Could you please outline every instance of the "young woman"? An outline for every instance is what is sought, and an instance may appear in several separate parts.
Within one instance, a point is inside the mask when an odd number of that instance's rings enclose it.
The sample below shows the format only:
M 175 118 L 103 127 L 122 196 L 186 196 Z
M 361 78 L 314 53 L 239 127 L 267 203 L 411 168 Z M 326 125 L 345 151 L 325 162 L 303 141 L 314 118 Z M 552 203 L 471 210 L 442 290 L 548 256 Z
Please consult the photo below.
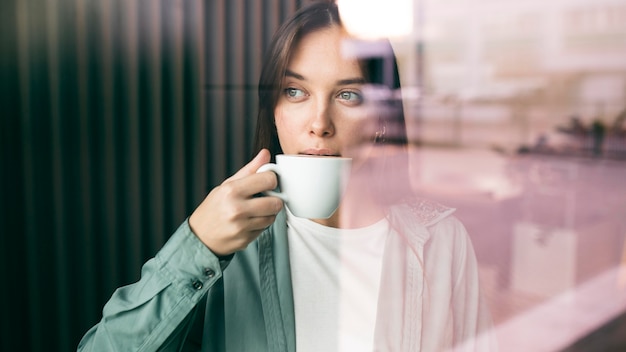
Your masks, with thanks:
M 454 210 L 409 196 L 404 118 L 400 103 L 377 98 L 367 92 L 397 92 L 400 86 L 393 54 L 368 59 L 346 54 L 346 45 L 354 42 L 342 27 L 335 4 L 317 3 L 301 9 L 277 31 L 265 59 L 259 85 L 260 105 L 256 139 L 257 157 L 212 191 L 154 258 L 144 265 L 140 282 L 118 289 L 104 308 L 101 322 L 88 331 L 79 345 L 79 351 L 154 351 L 158 350 L 249 351 L 440 351 L 464 343 L 466 348 L 488 351 L 491 345 L 478 345 L 472 339 L 489 327 L 489 316 L 480 297 L 476 259 L 464 228 L 451 214 Z M 257 169 L 279 153 L 353 157 L 353 173 L 339 209 L 328 219 L 306 219 L 294 217 L 278 198 L 257 195 L 278 186 L 276 175 L 270 172 L 256 173 Z

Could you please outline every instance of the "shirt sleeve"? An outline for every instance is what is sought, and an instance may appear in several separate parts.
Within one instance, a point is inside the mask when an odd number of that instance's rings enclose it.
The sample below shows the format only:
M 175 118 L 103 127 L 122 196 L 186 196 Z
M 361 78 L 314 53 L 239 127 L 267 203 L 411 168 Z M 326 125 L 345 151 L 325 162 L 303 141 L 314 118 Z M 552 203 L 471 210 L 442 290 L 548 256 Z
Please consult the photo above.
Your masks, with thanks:
M 139 282 L 118 288 L 104 307 L 101 321 L 87 332 L 78 345 L 78 351 L 139 351 L 178 350 L 182 344 L 191 321 L 193 321 L 194 309 L 206 295 L 208 290 L 222 277 L 222 273 L 230 260 L 221 260 L 204 245 L 191 230 L 186 219 L 155 257 L 144 264 Z

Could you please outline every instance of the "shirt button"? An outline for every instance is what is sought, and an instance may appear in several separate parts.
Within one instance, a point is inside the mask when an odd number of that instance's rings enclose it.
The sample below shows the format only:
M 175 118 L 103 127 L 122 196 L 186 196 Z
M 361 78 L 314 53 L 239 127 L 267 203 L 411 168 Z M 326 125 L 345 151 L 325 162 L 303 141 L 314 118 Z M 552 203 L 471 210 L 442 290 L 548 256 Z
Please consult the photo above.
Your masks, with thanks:
M 201 281 L 200 280 L 196 280 L 192 282 L 192 287 L 197 290 L 199 290 L 203 288 L 203 285 Z
M 209 268 L 205 268 L 204 271 L 204 275 L 209 278 L 213 278 L 215 275 L 215 274 L 214 270 L 213 270 Z

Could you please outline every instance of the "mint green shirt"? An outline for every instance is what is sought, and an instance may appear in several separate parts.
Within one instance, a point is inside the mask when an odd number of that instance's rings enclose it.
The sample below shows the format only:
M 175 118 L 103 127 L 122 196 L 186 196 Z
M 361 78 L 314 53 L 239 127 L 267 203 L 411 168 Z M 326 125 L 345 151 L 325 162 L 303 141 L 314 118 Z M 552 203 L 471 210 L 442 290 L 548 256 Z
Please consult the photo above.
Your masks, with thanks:
M 277 222 L 244 251 L 237 253 L 232 263 L 227 260 L 220 261 L 192 232 L 187 221 L 182 224 L 155 257 L 144 264 L 139 282 L 117 289 L 104 307 L 102 320 L 87 332 L 78 346 L 78 351 L 185 351 L 189 350 L 222 351 L 228 345 L 228 351 L 295 351 L 293 307 L 288 261 L 288 257 L 279 255 L 283 270 L 275 273 L 271 249 L 263 252 L 264 264 L 259 266 L 258 247 L 263 246 L 275 247 L 271 240 L 275 227 L 286 226 L 282 212 Z M 228 287 L 229 302 L 237 302 L 231 306 L 224 306 L 224 286 Z M 224 272 L 227 267 L 230 280 L 224 280 Z M 278 283 L 281 287 L 290 292 L 278 292 Z M 261 291 L 266 292 L 267 299 L 261 299 Z M 282 247 L 281 252 L 287 254 Z

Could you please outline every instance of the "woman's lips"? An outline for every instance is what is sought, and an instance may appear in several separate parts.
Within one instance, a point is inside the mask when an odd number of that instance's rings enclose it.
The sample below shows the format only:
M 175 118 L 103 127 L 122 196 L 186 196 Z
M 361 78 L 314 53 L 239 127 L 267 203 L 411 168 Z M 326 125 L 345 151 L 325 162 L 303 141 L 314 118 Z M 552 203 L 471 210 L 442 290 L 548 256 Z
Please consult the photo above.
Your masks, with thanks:
M 308 149 L 298 153 L 301 154 L 307 155 L 328 156 L 339 156 L 341 155 L 337 152 L 330 149 Z

